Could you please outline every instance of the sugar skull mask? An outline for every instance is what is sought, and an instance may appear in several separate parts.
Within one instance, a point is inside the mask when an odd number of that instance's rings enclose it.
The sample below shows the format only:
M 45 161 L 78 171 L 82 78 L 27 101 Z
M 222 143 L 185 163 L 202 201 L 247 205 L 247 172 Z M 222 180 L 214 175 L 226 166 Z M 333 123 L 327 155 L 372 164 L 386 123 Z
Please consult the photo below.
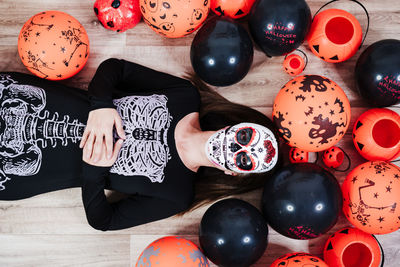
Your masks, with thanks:
M 206 144 L 206 154 L 210 161 L 219 166 L 238 173 L 260 173 L 269 171 L 276 165 L 278 158 L 278 146 L 277 141 L 273 133 L 267 128 L 258 124 L 248 123 L 241 123 L 218 131 L 209 138 Z

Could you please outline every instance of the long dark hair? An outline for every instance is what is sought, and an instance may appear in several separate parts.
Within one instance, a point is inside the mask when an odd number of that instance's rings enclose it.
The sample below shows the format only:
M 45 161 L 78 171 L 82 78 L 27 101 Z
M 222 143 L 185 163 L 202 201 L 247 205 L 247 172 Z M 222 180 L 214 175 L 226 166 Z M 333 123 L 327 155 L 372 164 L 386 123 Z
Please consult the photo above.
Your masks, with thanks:
M 256 123 L 264 126 L 268 128 L 274 133 L 277 140 L 279 140 L 278 133 L 271 120 L 266 116 L 260 112 L 244 105 L 234 103 L 228 100 L 209 87 L 194 74 L 188 74 L 185 78 L 189 79 L 198 89 L 201 97 L 200 118 L 200 126 L 203 131 L 209 131 L 218 130 L 227 126 L 233 125 L 244 122 Z M 198 171 L 195 186 L 195 195 L 193 204 L 188 210 L 192 210 L 221 198 L 233 195 L 245 193 L 264 186 L 265 181 L 279 166 L 281 161 L 279 156 L 278 162 L 273 169 L 265 173 L 255 173 L 235 176 L 227 175 L 222 171 L 216 168 L 206 167 L 201 167 Z

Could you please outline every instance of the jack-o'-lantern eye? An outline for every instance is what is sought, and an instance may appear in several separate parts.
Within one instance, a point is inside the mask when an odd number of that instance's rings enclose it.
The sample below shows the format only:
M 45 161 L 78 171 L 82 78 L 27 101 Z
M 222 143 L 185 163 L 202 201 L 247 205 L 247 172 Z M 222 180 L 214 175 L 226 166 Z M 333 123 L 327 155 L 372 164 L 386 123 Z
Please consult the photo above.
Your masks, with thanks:
M 248 145 L 253 138 L 254 130 L 255 129 L 249 128 L 243 128 L 239 130 L 238 130 L 236 134 L 236 139 L 238 143 L 244 146 Z

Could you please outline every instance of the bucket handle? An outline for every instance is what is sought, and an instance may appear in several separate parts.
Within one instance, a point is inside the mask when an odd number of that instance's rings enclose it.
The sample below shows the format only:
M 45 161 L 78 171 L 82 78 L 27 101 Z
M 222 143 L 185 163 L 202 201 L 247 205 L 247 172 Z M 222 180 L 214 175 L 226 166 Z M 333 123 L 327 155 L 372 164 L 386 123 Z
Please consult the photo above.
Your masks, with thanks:
M 348 161 L 348 165 L 345 169 L 339 170 L 340 169 L 335 169 L 336 171 L 341 172 L 347 172 L 351 167 L 351 160 L 348 154 L 342 149 L 341 149 Z
M 370 18 L 369 14 L 367 10 L 363 4 L 357 0 L 349 0 L 356 3 L 363 8 L 367 17 L 367 27 L 364 36 L 360 45 L 359 49 L 361 49 L 362 45 L 363 45 L 368 33 L 370 24 Z M 318 9 L 318 11 L 314 14 L 313 21 L 314 19 L 314 18 L 323 8 L 332 3 L 335 2 L 340 1 L 338 0 L 332 0 L 326 3 Z

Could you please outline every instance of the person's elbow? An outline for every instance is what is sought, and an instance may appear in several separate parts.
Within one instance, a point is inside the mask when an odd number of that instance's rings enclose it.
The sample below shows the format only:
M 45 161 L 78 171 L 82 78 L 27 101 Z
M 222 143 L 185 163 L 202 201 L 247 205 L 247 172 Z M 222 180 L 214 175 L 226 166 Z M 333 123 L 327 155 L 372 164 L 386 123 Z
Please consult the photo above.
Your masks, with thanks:
M 109 68 L 111 66 L 115 66 L 119 64 L 120 64 L 120 59 L 114 58 L 109 58 L 101 62 L 101 65 L 100 63 L 99 68 Z
M 109 223 L 104 222 L 100 222 L 97 220 L 92 220 L 88 218 L 88 222 L 90 226 L 96 230 L 102 231 L 105 232 L 103 231 L 108 231 L 110 227 Z

